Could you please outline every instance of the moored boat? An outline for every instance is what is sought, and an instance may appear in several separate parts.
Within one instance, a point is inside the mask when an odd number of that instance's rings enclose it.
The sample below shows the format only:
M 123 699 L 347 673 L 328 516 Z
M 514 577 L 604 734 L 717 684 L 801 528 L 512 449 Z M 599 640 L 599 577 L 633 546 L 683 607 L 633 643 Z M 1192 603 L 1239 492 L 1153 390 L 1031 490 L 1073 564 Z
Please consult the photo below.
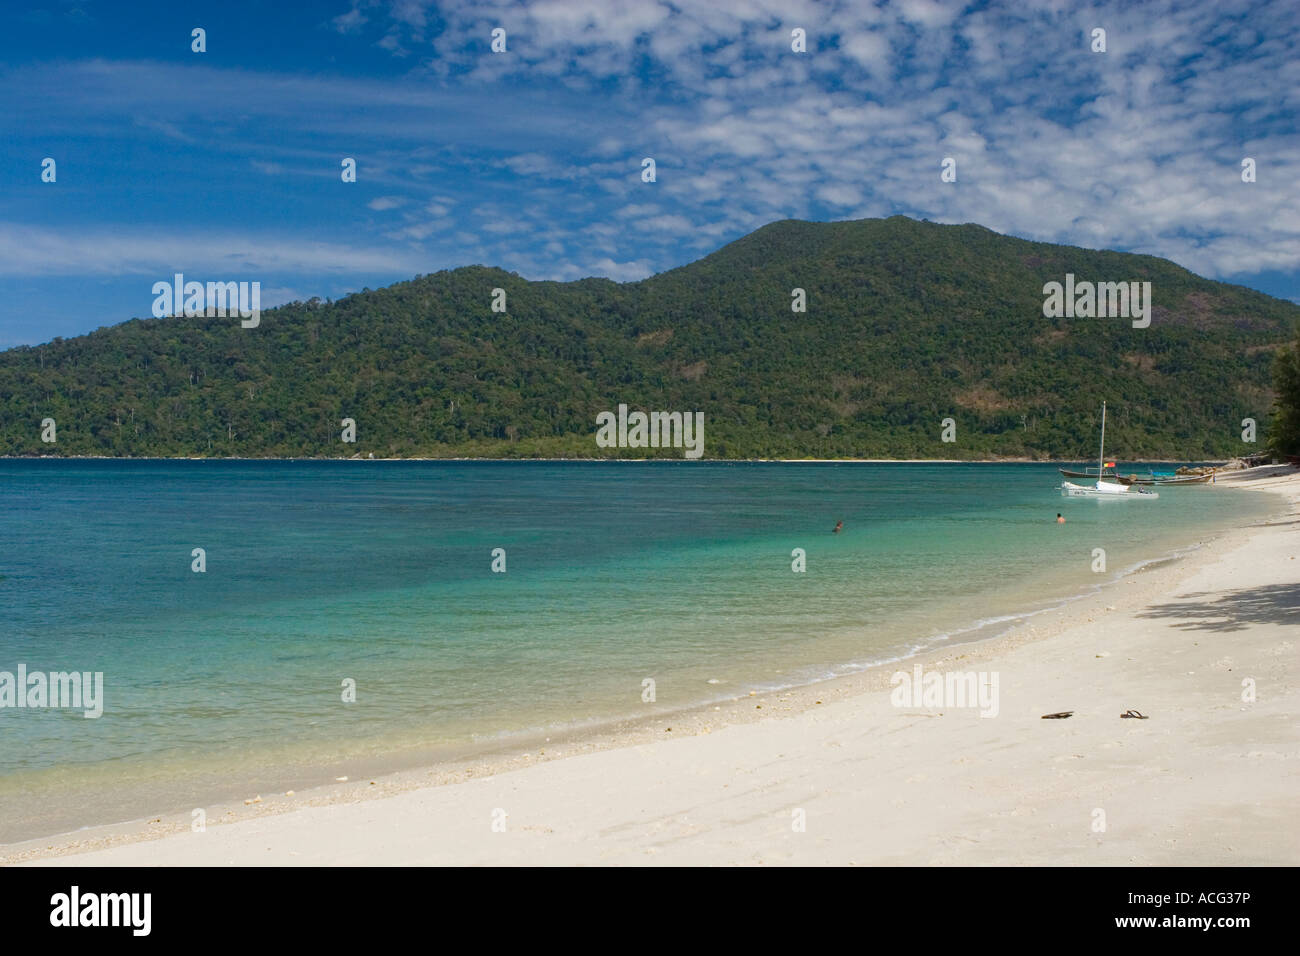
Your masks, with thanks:
M 1115 500 L 1126 500 L 1139 499 L 1148 500 L 1158 498 L 1158 494 L 1147 490 L 1138 484 L 1134 476 L 1130 476 L 1130 481 L 1126 483 L 1117 476 L 1115 481 L 1103 480 L 1107 466 L 1113 467 L 1113 463 L 1106 462 L 1104 455 L 1104 446 L 1106 406 L 1103 402 L 1098 471 L 1096 475 L 1085 473 L 1078 476 L 1087 478 L 1096 477 L 1096 483 L 1091 486 L 1080 485 L 1067 481 L 1061 484 L 1061 494 L 1065 497 L 1084 497 Z M 1063 469 L 1059 469 L 1064 474 L 1069 474 Z
M 1171 485 L 1180 485 L 1201 484 L 1213 481 L 1215 477 L 1215 472 L 1211 471 L 1205 474 L 1177 475 L 1170 477 L 1156 476 L 1152 481 L 1138 481 L 1143 484 L 1153 484 L 1162 486 Z
M 1130 482 L 1141 485 L 1183 485 L 1207 483 L 1214 480 L 1217 470 L 1212 468 L 1207 470 L 1197 470 L 1181 469 L 1177 472 L 1151 472 L 1146 475 L 1139 475 L 1135 474 L 1127 476 Z
M 1159 498 L 1158 492 L 1149 491 L 1142 487 L 1134 485 L 1122 485 L 1109 482 L 1098 481 L 1092 486 L 1083 486 L 1066 481 L 1061 484 L 1061 494 L 1065 497 L 1084 497 L 1117 500 L 1127 500 L 1140 499 L 1147 500 Z
M 1086 479 L 1094 481 L 1099 480 L 1107 480 L 1126 485 L 1132 483 L 1132 478 L 1128 476 L 1121 476 L 1112 469 L 1106 469 L 1099 478 L 1098 473 L 1089 470 L 1077 471 L 1062 468 L 1057 470 L 1066 478 Z
M 1108 481 L 1123 485 L 1185 485 L 1209 483 L 1215 479 L 1216 470 L 1211 469 L 1202 473 L 1182 471 L 1181 472 L 1151 471 L 1144 474 L 1136 473 L 1124 474 L 1108 469 L 1104 470 L 1100 480 L 1096 471 L 1089 470 L 1079 471 L 1062 468 L 1058 469 L 1064 478 L 1085 479 L 1094 482 L 1098 480 Z

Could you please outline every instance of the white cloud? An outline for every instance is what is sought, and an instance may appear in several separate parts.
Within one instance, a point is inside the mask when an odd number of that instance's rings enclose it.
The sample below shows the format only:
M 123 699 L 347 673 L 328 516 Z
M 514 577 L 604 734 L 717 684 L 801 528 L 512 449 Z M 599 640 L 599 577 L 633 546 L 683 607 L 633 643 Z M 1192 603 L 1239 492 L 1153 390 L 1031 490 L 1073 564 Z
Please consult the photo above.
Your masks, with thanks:
M 635 278 L 671 266 L 773 219 L 908 214 L 943 222 L 972 222 L 1033 239 L 1150 252 L 1214 277 L 1264 269 L 1300 270 L 1300 123 L 1300 7 L 1249 0 L 1156 0 L 1141 8 L 1107 0 L 1082 9 L 1069 2 L 979 5 L 943 0 L 530 0 L 448 0 L 438 3 L 357 1 L 333 29 L 412 55 L 405 80 L 378 81 L 96 61 L 33 77 L 0 70 L 0 99 L 15 104 L 17 126 L 29 125 L 38 107 L 17 93 L 30 86 L 59 91 L 107 125 L 147 113 L 165 125 L 139 125 L 171 140 L 198 113 L 231 127 L 251 116 L 292 135 L 259 149 L 261 169 L 337 177 L 337 155 L 290 144 L 344 141 L 359 156 L 365 183 L 386 193 L 366 204 L 393 217 L 363 217 L 358 245 L 395 242 L 421 266 L 472 256 L 537 277 L 575 276 L 586 269 Z M 128 259 L 143 247 L 133 240 L 118 254 L 73 240 L 91 265 Z M 509 30 L 510 55 L 488 54 L 487 35 L 496 24 Z M 1108 53 L 1090 53 L 1087 31 L 1102 22 L 1108 31 Z M 1241 183 L 1239 160 L 1248 154 L 1259 162 L 1259 182 Z M 658 161 L 658 183 L 640 182 L 640 158 L 649 154 Z M 302 263 L 330 260 L 290 237 L 288 246 Z M 789 29 L 807 28 L 810 53 L 790 52 Z M 939 163 L 947 155 L 958 159 L 958 182 L 941 183 Z M 181 250 L 212 251 L 202 236 L 172 236 Z M 347 262 L 365 255 L 341 243 L 331 248 Z M 269 239 L 249 247 L 267 256 L 276 244 Z M 14 248 L 19 261 L 39 265 L 29 250 Z
M 594 276 L 608 278 L 618 282 L 636 281 L 648 277 L 654 271 L 650 263 L 645 260 L 618 262 L 608 257 L 602 257 L 586 266 L 568 265 L 560 267 L 558 278 L 569 280 Z
M 340 33 L 355 33 L 369 20 L 359 9 L 355 7 L 346 13 L 335 17 L 329 23 Z
M 259 272 L 341 274 L 419 272 L 427 267 L 427 262 L 411 253 L 372 245 L 357 246 L 271 237 L 248 238 L 242 235 L 194 234 L 193 230 L 131 234 L 119 231 L 75 234 L 17 224 L 0 222 L 0 274 L 15 276 L 72 275 L 142 275 L 163 278 L 175 272 L 209 273 L 215 277 Z

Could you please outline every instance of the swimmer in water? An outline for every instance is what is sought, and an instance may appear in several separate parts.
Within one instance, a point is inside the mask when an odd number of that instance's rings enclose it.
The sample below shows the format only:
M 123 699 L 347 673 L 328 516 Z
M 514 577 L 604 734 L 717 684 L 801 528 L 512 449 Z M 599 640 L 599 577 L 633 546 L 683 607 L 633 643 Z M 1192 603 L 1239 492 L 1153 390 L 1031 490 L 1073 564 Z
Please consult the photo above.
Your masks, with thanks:
M 837 523 L 832 533 L 837 535 L 841 530 L 843 526 L 843 521 L 841 520 L 837 522 Z
M 1065 523 L 1066 520 L 1061 513 L 1058 513 L 1056 517 L 1056 523 Z

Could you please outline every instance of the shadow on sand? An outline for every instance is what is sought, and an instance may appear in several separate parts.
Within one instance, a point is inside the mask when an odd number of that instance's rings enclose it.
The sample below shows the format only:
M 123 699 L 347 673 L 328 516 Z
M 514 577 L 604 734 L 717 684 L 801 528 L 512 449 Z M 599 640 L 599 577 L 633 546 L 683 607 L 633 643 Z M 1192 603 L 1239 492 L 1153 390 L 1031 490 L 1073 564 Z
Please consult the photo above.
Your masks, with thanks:
M 1218 478 L 1226 483 L 1237 484 L 1248 483 L 1253 481 L 1292 476 L 1296 474 L 1296 467 L 1288 464 L 1262 466 L 1242 471 L 1228 471 L 1221 474 Z
M 1198 592 L 1179 596 L 1177 600 L 1154 606 L 1140 613 L 1139 618 L 1169 618 L 1171 626 L 1189 630 L 1229 632 L 1243 630 L 1253 624 L 1264 623 L 1300 626 L 1300 584 L 1279 584 L 1220 593 Z

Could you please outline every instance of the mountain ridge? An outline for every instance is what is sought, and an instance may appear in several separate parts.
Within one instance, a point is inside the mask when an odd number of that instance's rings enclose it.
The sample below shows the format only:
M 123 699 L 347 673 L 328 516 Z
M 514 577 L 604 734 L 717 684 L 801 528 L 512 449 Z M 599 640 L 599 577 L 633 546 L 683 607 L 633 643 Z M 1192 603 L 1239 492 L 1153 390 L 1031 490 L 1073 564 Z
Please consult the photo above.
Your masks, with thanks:
M 1254 418 L 1262 441 L 1272 402 L 1268 363 L 1300 319 L 1300 307 L 1243 287 L 1212 281 L 1157 257 L 1050 244 L 1004 236 L 977 224 L 947 225 L 895 217 L 826 223 L 786 220 L 770 223 L 686 265 L 631 283 L 592 277 L 567 282 L 535 281 L 482 264 L 433 273 L 329 302 L 314 299 L 264 310 L 257 329 L 241 329 L 237 319 L 205 316 L 135 319 L 73 338 L 0 351 L 0 454 L 168 457 L 674 457 L 672 450 L 597 447 L 596 414 L 618 407 L 706 413 L 705 458 L 1091 458 L 1100 401 L 1109 401 L 1108 450 L 1128 459 L 1195 459 L 1247 453 L 1260 447 L 1241 441 L 1242 418 Z M 1152 282 L 1152 326 L 1135 330 L 1126 319 L 1050 319 L 1043 316 L 1043 285 L 1071 272 L 1083 280 Z M 490 311 L 494 288 L 505 289 L 507 312 Z M 57 423 L 57 442 L 41 442 L 41 421 Z M 345 417 L 356 421 L 356 443 L 341 441 Z M 805 291 L 807 312 L 790 311 L 795 288 Z M 940 440 L 945 418 L 955 421 L 955 442 Z

